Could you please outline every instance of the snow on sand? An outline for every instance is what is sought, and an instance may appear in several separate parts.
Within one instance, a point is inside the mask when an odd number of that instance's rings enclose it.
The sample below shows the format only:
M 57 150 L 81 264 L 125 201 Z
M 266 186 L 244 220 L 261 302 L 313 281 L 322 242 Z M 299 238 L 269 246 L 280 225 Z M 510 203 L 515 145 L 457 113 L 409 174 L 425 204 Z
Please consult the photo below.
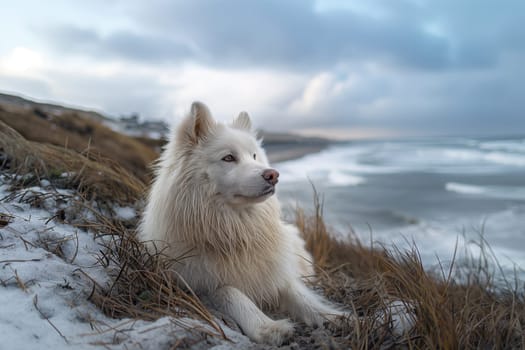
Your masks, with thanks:
M 12 350 L 23 349 L 95 349 L 99 348 L 124 349 L 169 349 L 180 341 L 193 348 L 247 348 L 252 346 L 244 336 L 225 327 L 226 334 L 233 342 L 203 337 L 201 332 L 189 332 L 180 326 L 181 321 L 200 329 L 210 329 L 207 325 L 196 320 L 184 319 L 177 321 L 165 317 L 153 322 L 125 319 L 111 319 L 88 300 L 92 287 L 91 278 L 103 285 L 109 282 L 108 274 L 97 262 L 97 254 L 101 248 L 99 239 L 94 239 L 94 234 L 53 219 L 58 209 L 68 209 L 73 192 L 52 189 L 47 181 L 42 181 L 41 186 L 31 188 L 29 193 L 46 194 L 46 198 L 38 208 L 10 195 L 7 176 L 0 175 L 0 349 Z M 129 208 L 120 210 L 123 216 L 133 216 Z

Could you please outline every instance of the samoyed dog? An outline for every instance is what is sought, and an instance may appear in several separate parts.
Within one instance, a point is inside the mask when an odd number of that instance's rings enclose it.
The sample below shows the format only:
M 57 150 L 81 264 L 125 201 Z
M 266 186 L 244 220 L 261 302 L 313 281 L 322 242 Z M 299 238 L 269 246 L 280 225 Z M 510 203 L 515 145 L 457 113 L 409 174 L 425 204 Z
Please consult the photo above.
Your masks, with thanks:
M 260 141 L 256 137 L 247 113 L 242 111 L 230 126 L 215 122 L 205 104 L 194 102 L 189 114 L 174 131 L 160 159 L 139 232 L 139 238 L 150 246 L 155 245 L 173 258 L 185 257 L 173 266 L 177 273 L 197 294 L 207 295 L 216 307 L 233 318 L 247 336 L 256 342 L 280 345 L 293 334 L 294 325 L 290 319 L 273 320 L 264 313 L 262 309 L 281 309 L 294 320 L 316 326 L 343 313 L 306 286 L 305 280 L 313 277 L 312 257 L 305 249 L 305 244 L 296 227 L 282 221 L 280 206 L 275 194 L 279 172 L 270 166 Z

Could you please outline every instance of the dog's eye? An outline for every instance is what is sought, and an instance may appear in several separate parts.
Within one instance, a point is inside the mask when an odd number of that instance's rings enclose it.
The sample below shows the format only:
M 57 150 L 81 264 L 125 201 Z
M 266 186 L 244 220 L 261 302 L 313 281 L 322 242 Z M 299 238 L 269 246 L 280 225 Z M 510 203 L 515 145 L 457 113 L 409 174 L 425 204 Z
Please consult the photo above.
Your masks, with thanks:
M 235 161 L 235 157 L 232 155 L 230 154 L 222 158 L 222 161 L 229 162 L 233 162 Z
M 256 160 L 256 154 L 254 152 L 253 156 L 253 159 Z

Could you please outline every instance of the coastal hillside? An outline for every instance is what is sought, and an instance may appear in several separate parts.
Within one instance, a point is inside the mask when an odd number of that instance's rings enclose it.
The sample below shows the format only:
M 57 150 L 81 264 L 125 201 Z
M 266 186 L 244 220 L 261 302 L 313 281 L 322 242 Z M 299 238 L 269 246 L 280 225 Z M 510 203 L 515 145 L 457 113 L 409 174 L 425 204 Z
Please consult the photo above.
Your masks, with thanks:
M 148 181 L 151 175 L 150 165 L 158 156 L 169 134 L 169 126 L 163 121 L 143 121 L 136 115 L 111 118 L 97 112 L 53 104 L 36 102 L 25 98 L 0 93 L 0 120 L 19 132 L 26 139 L 37 142 L 46 143 L 87 154 L 91 157 L 104 158 L 108 160 L 118 160 L 119 164 L 143 181 Z M 326 139 L 311 137 L 307 137 L 286 133 L 276 133 L 261 131 L 265 147 L 271 162 L 287 160 L 303 156 L 310 153 L 319 151 L 329 145 L 330 141 Z
M 66 109 L 62 110 L 57 107 L 49 110 L 38 105 L 29 107 L 21 107 L 6 106 L 0 103 L 0 120 L 10 126 L 28 140 L 44 144 L 49 144 L 83 154 L 88 158 L 93 159 L 118 160 L 119 164 L 142 181 L 148 181 L 148 165 L 158 157 L 158 152 L 150 142 L 145 142 L 141 139 L 124 135 L 113 130 L 104 124 L 102 119 L 78 110 Z
M 158 146 L 151 139 L 123 133 L 107 124 L 106 117 L 96 117 L 89 112 L 50 105 L 30 104 L 14 98 L 14 102 L 0 103 L 0 289 L 2 345 L 9 349 L 47 348 L 62 349 L 169 349 L 178 348 L 201 349 L 271 349 L 264 345 L 251 343 L 232 320 L 214 310 L 207 300 L 199 298 L 165 271 L 181 257 L 168 261 L 159 259 L 159 255 L 145 251 L 134 235 L 144 203 L 144 194 L 151 177 L 149 165 L 158 155 Z M 390 349 L 523 348 L 525 344 L 525 297 L 522 284 L 510 276 L 500 283 L 492 272 L 497 262 L 482 239 L 478 243 L 483 254 L 430 271 L 424 269 L 417 246 L 405 251 L 390 247 L 363 244 L 349 231 L 346 240 L 339 240 L 324 219 L 322 195 L 312 190 L 313 207 L 296 209 L 293 220 L 303 234 L 314 259 L 319 278 L 313 286 L 343 308 L 357 315 L 356 320 L 345 320 L 316 329 L 297 323 L 294 338 L 282 349 Z M 298 140 L 292 135 L 265 135 L 270 153 L 293 148 L 294 144 L 322 147 L 327 146 L 324 140 Z

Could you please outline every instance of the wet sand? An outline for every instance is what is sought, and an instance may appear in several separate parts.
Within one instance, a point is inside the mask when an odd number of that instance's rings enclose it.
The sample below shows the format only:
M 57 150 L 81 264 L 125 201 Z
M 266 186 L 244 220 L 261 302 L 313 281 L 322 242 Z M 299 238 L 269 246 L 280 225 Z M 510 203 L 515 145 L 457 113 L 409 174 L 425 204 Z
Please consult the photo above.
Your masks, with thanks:
M 270 163 L 276 163 L 300 158 L 313 153 L 317 153 L 323 150 L 329 146 L 329 143 L 309 144 L 311 143 L 275 144 L 270 144 L 272 143 L 264 145 Z

